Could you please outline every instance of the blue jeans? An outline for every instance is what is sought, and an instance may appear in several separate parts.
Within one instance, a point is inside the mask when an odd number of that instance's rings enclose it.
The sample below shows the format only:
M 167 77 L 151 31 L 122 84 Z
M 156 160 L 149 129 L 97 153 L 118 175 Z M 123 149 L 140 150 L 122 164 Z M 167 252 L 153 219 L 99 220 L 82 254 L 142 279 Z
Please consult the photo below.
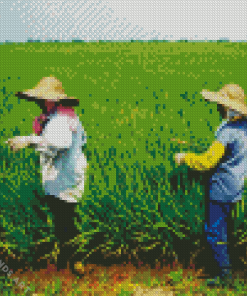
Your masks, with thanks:
M 227 219 L 229 219 L 231 207 L 232 203 L 224 203 L 210 200 L 208 204 L 208 208 L 206 220 L 205 225 L 205 231 L 208 243 L 211 245 L 213 251 L 214 257 L 218 263 L 220 268 L 231 268 L 231 265 L 229 257 L 229 248 L 227 244 L 228 240 L 227 229 Z

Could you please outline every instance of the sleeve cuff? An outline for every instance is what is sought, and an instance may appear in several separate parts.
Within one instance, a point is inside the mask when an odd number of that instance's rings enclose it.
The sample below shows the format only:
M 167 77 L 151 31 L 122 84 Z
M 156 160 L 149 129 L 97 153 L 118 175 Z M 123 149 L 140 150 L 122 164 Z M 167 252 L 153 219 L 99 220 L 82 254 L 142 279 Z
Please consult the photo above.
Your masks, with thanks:
M 207 152 L 201 155 L 197 155 L 193 153 L 189 153 L 186 155 L 184 160 L 186 164 L 192 168 L 200 171 L 207 170 L 214 168 L 219 162 L 219 161 L 222 157 L 224 155 L 225 149 L 224 145 L 221 143 L 217 142 L 212 145 L 212 147 Z
M 34 135 L 29 136 L 29 140 L 30 144 L 33 144 L 38 151 L 46 151 L 48 147 L 48 144 L 42 136 L 37 136 L 33 134 Z

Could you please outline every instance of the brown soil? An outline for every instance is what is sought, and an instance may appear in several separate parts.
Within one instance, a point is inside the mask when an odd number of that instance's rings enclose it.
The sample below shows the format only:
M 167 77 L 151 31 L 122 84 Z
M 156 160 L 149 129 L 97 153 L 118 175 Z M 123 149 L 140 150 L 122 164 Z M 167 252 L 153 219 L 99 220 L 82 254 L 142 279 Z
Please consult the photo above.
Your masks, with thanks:
M 104 295 L 102 289 L 112 294 L 110 296 L 118 295 L 121 291 L 121 289 L 116 292 L 113 288 L 117 289 L 122 282 L 135 279 L 138 277 L 140 283 L 136 284 L 133 280 L 133 288 L 128 291 L 135 291 L 134 295 L 153 295 L 154 291 L 159 295 L 166 295 L 170 296 L 175 295 L 176 288 L 168 274 L 172 271 L 177 271 L 183 267 L 181 265 L 174 263 L 173 266 L 166 266 L 161 269 L 157 264 L 156 269 L 150 269 L 149 266 L 144 266 L 137 268 L 130 263 L 126 265 L 113 265 L 109 267 L 100 266 L 93 264 L 88 264 L 81 268 L 83 271 L 79 272 L 83 275 L 79 278 L 71 272 L 68 265 L 66 270 L 61 270 L 58 272 L 55 265 L 48 263 L 47 268 L 36 271 L 19 271 L 13 274 L 10 278 L 19 278 L 19 282 L 24 282 L 27 288 L 31 283 L 39 287 L 35 295 L 44 292 L 47 285 L 52 283 L 58 277 L 62 283 L 62 290 L 67 293 L 73 291 L 75 287 L 71 285 L 75 282 L 79 285 L 82 292 L 83 292 L 83 286 L 85 290 L 85 295 Z M 188 293 L 191 286 L 196 287 L 201 285 L 204 280 L 197 277 L 206 276 L 201 270 L 187 269 L 183 269 L 183 277 L 186 278 L 189 274 L 193 276 L 192 282 L 189 282 Z M 157 278 L 166 285 L 162 286 L 157 285 L 150 288 L 141 283 L 146 281 L 148 277 Z M 95 294 L 91 294 L 88 291 L 89 286 Z M 16 292 L 20 294 L 20 288 L 16 287 Z M 102 279 L 106 279 L 106 282 L 102 284 Z M 244 275 L 240 273 L 234 275 L 241 274 L 240 278 Z M 203 295 L 196 293 L 193 295 Z M 79 266 L 77 271 L 80 271 Z M 165 292 L 167 294 L 161 294 Z

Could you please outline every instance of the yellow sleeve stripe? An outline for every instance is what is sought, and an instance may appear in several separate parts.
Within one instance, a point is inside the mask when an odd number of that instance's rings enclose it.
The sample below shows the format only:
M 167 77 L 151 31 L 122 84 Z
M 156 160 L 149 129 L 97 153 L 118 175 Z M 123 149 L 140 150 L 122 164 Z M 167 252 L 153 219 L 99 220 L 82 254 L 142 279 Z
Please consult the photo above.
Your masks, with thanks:
M 225 152 L 225 146 L 221 143 L 219 141 L 215 141 L 207 152 L 202 154 L 203 155 L 197 155 L 194 153 L 190 153 L 186 154 L 185 158 L 185 162 L 190 168 L 202 171 L 210 169 L 216 166 L 224 154 Z

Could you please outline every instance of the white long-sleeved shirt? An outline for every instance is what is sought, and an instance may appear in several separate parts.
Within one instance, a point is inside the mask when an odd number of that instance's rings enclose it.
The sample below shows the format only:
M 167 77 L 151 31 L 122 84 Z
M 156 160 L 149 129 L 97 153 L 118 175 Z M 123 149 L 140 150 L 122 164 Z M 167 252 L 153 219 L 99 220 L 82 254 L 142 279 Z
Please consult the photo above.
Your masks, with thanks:
M 68 202 L 76 203 L 78 199 L 82 198 L 86 177 L 87 160 L 82 151 L 82 146 L 86 144 L 86 134 L 80 122 L 78 117 L 75 118 L 62 114 L 55 113 L 50 115 L 47 123 L 40 136 L 34 135 L 28 136 L 29 143 L 35 145 L 35 149 L 40 152 L 40 163 L 42 171 L 42 181 L 46 195 L 52 195 Z

